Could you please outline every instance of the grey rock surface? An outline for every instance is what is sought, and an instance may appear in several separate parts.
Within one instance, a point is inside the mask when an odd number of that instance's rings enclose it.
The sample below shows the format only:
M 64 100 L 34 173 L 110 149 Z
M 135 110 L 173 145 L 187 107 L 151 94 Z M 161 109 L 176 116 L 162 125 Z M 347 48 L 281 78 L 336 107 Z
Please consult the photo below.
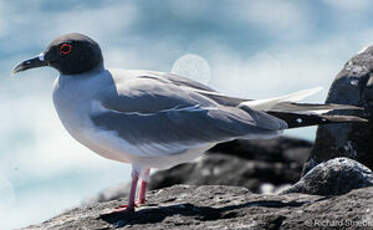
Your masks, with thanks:
M 373 229 L 373 187 L 355 190 L 342 196 L 326 197 L 315 195 L 298 194 L 274 195 L 253 194 L 243 187 L 227 186 L 210 186 L 176 185 L 171 187 L 149 192 L 148 204 L 141 207 L 134 213 L 111 213 L 114 207 L 123 203 L 126 199 L 122 199 L 100 203 L 95 203 L 86 207 L 77 208 L 66 212 L 42 223 L 24 228 L 25 230 L 48 229 L 58 230 L 77 229 L 150 229 L 154 230 L 167 229 L 199 229 L 203 230 L 214 229 L 235 229 L 239 230 L 256 229 Z
M 316 165 L 324 161 L 337 157 L 345 157 L 353 159 L 367 166 L 368 168 L 373 169 L 373 135 L 373 122 L 367 123 L 357 123 L 325 125 L 319 127 L 318 129 L 314 148 L 310 159 L 304 167 L 304 174 Z M 373 100 L 373 46 L 369 46 L 350 59 L 336 77 L 329 91 L 326 101 L 326 103 L 349 104 L 365 108 L 365 114 L 372 122 Z M 362 111 L 355 111 L 355 114 L 362 114 Z M 346 113 L 338 113 L 341 114 L 348 114 Z
M 152 174 L 148 189 L 152 190 L 171 186 L 177 184 L 212 185 L 228 185 L 243 186 L 256 193 L 272 193 L 277 191 L 297 182 L 300 178 L 302 169 L 304 163 L 310 155 L 312 143 L 301 139 L 286 137 L 280 137 L 275 139 L 263 140 L 238 140 L 217 145 L 211 149 L 199 160 L 179 165 L 166 170 L 161 170 Z M 129 189 L 129 185 L 126 182 L 106 189 L 93 197 L 86 200 L 84 203 L 99 202 L 117 199 L 126 195 Z
M 332 195 L 339 195 L 347 193 L 356 188 L 362 188 L 370 186 L 373 186 L 373 172 L 363 165 L 356 161 L 346 158 L 335 158 L 325 162 L 324 162 L 316 166 L 300 179 L 297 183 L 281 192 L 281 194 L 294 193 L 299 193 L 321 195 L 329 196 Z

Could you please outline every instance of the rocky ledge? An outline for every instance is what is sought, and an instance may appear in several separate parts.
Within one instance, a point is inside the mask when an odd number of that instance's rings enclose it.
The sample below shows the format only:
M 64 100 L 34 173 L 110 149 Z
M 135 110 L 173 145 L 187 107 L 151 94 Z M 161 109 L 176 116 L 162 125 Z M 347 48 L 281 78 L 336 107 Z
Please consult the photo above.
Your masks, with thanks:
M 150 191 L 148 195 L 148 204 L 138 208 L 135 213 L 111 213 L 115 207 L 125 202 L 126 198 L 111 201 L 99 202 L 71 210 L 44 222 L 39 225 L 35 225 L 24 228 L 29 230 L 34 229 L 148 229 L 154 230 L 161 229 L 237 229 L 241 230 L 252 229 L 346 229 L 352 227 L 356 229 L 373 229 L 373 187 L 357 189 L 340 196 L 324 196 L 293 193 L 281 195 L 252 194 L 247 188 L 235 186 L 211 185 L 198 186 L 194 185 L 174 185 L 174 186 L 162 189 Z

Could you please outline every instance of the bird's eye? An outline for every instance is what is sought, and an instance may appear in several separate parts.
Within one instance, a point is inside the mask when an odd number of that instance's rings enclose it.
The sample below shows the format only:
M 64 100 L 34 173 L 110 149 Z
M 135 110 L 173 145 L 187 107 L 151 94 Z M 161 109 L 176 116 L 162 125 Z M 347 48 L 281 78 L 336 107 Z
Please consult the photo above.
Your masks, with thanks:
M 62 44 L 59 48 L 59 50 L 60 54 L 65 55 L 66 55 L 70 53 L 71 53 L 72 49 L 72 45 L 67 43 Z

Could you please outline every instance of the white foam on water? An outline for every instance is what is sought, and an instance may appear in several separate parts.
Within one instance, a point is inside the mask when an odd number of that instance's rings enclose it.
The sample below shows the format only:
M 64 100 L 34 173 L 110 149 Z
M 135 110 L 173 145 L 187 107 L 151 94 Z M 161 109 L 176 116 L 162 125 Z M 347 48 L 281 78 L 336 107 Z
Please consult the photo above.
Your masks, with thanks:
M 2 175 L 0 171 L 0 220 L 6 218 L 10 210 L 14 203 L 16 198 L 13 186 L 7 178 L 3 175 Z

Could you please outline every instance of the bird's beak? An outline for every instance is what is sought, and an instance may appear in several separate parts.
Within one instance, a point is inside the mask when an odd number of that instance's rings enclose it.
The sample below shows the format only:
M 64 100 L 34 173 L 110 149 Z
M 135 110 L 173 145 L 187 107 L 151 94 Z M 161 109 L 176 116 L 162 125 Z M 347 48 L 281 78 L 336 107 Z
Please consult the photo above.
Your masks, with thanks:
M 44 59 L 44 55 L 42 52 L 41 54 L 35 57 L 24 61 L 14 67 L 12 71 L 15 74 L 19 72 L 25 71 L 25 70 L 38 67 L 47 66 L 48 64 Z

